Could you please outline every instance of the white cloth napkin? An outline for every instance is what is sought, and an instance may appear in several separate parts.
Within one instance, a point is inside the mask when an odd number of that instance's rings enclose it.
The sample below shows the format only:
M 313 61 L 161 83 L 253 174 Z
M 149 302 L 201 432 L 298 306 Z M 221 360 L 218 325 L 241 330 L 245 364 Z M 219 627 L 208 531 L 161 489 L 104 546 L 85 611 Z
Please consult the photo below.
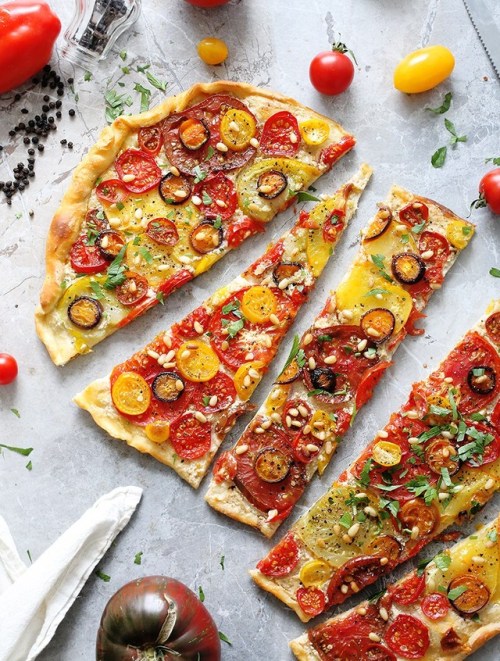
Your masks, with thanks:
M 102 497 L 77 521 L 67 530 L 28 568 L 21 560 L 5 521 L 0 516 L 0 661 L 31 661 L 41 652 L 51 639 L 57 627 L 76 598 L 91 572 L 119 533 L 129 521 L 141 498 L 142 489 L 132 486 L 115 489 Z

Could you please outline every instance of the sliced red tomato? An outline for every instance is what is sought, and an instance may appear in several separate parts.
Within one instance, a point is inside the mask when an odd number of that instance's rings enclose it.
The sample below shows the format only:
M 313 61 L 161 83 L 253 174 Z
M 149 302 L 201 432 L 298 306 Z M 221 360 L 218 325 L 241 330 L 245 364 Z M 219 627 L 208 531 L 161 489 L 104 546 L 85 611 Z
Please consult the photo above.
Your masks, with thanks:
M 301 136 L 296 118 L 289 111 L 281 111 L 274 114 L 267 119 L 264 125 L 260 142 L 261 151 L 265 154 L 271 156 L 275 156 L 294 157 L 298 150 Z
M 314 587 L 300 587 L 296 593 L 296 599 L 301 609 L 308 615 L 315 617 L 324 611 L 326 603 L 325 593 L 318 588 Z
M 162 177 L 161 171 L 153 157 L 144 151 L 132 149 L 128 149 L 121 153 L 115 163 L 115 167 L 118 174 L 127 190 L 133 193 L 143 193 L 155 187 L 160 181 Z M 134 176 L 134 179 L 130 181 L 122 181 L 126 177 Z
M 475 332 L 469 332 L 461 343 L 450 352 L 442 367 L 444 377 L 449 377 L 453 379 L 453 386 L 459 388 L 458 409 L 464 416 L 477 411 L 486 406 L 497 397 L 500 387 L 500 358 L 493 347 L 485 339 Z M 486 368 L 493 370 L 494 386 L 488 393 L 475 392 L 469 385 L 469 375 L 474 368 Z
M 335 162 L 337 162 L 340 158 L 354 147 L 356 143 L 356 141 L 354 137 L 350 135 L 346 135 L 341 138 L 339 142 L 328 146 L 322 150 L 319 161 L 331 168 Z
M 345 224 L 343 220 L 345 213 L 341 210 L 338 209 L 333 211 L 324 223 L 322 232 L 324 241 L 332 243 L 335 243 L 339 234 L 343 229 Z
M 86 214 L 85 219 L 86 224 L 85 229 L 91 229 L 97 232 L 101 232 L 106 231 L 110 229 L 109 223 L 103 211 L 97 208 L 89 210 Z
M 129 196 L 129 192 L 122 181 L 118 179 L 110 179 L 101 182 L 97 187 L 95 192 L 97 197 L 101 202 L 109 204 L 116 204 L 125 201 Z
M 395 587 L 390 589 L 391 596 L 393 602 L 399 605 L 405 606 L 413 604 L 418 600 L 425 588 L 425 574 L 419 577 L 415 571 L 411 576 Z
M 414 325 L 421 319 L 426 318 L 426 315 L 416 309 L 415 305 L 413 305 L 409 316 L 405 325 L 405 329 L 409 335 L 414 336 L 424 335 L 425 329 L 419 328 Z M 427 286 L 427 290 L 429 293 L 431 289 Z M 420 295 L 424 295 L 423 289 Z
M 497 311 L 489 316 L 486 320 L 485 325 L 485 329 L 490 339 L 496 344 L 500 345 L 500 311 Z
M 174 222 L 165 218 L 155 218 L 149 222 L 145 233 L 158 244 L 170 246 L 175 246 L 179 239 L 178 231 Z
M 171 423 L 169 440 L 176 453 L 183 459 L 192 460 L 199 459 L 209 452 L 211 445 L 211 425 L 208 421 L 203 423 L 196 418 L 193 413 L 188 412 L 183 414 L 177 418 Z
M 356 391 L 356 410 L 358 410 L 371 398 L 374 389 L 380 380 L 384 372 L 392 363 L 389 361 L 383 361 L 367 369 L 364 373 Z
M 127 306 L 131 306 L 136 304 L 146 296 L 149 287 L 147 279 L 139 274 L 128 271 L 124 273 L 125 278 L 124 282 L 119 285 L 115 288 L 115 293 L 119 302 L 123 305 Z
M 256 149 L 251 145 L 241 151 L 229 150 L 224 153 L 216 149 L 216 145 L 220 142 L 220 124 L 222 116 L 231 108 L 245 111 L 255 118 L 247 106 L 241 101 L 234 97 L 222 95 L 212 95 L 200 103 L 182 112 L 169 116 L 164 123 L 164 141 L 166 154 L 169 161 L 183 173 L 199 177 L 200 172 L 205 177 L 208 173 L 231 170 L 242 166 L 248 162 L 255 153 Z M 180 139 L 178 128 L 185 119 L 196 119 L 202 121 L 210 133 L 210 138 L 200 149 L 192 151 L 185 148 Z
M 284 429 L 289 432 L 295 435 L 295 433 L 304 428 L 305 425 L 309 422 L 312 412 L 312 410 L 308 403 L 301 398 L 287 400 L 283 410 L 282 417 Z M 303 416 L 299 411 L 307 412 L 307 416 Z M 295 424 L 288 424 L 288 421 Z
M 276 578 L 285 576 L 291 573 L 295 568 L 299 561 L 299 549 L 293 533 L 288 533 L 270 552 L 266 557 L 257 564 L 257 568 L 262 574 Z
M 200 213 L 206 218 L 213 219 L 219 217 L 223 220 L 229 219 L 233 214 L 237 206 L 237 194 L 233 182 L 221 172 L 207 178 L 195 185 L 192 195 L 196 195 L 202 200 L 202 204 L 198 206 Z
M 70 251 L 70 262 L 74 271 L 81 273 L 91 274 L 104 271 L 107 267 L 109 263 L 103 256 L 97 245 L 88 245 L 86 242 L 86 237 L 80 237 L 73 245 Z
M 213 475 L 214 481 L 218 484 L 229 480 L 233 480 L 237 471 L 237 462 L 235 456 L 229 451 L 224 451 L 219 457 L 215 463 L 213 469 Z
M 153 156 L 159 153 L 163 142 L 162 128 L 158 125 L 147 127 L 140 127 L 138 134 L 138 141 L 140 149 Z
M 429 209 L 426 204 L 417 200 L 414 200 L 400 210 L 399 215 L 401 221 L 413 227 L 416 225 L 420 225 L 428 220 L 429 214 Z
M 306 464 L 313 460 L 319 453 L 324 443 L 325 442 L 316 438 L 312 438 L 310 434 L 305 435 L 299 432 L 294 438 L 293 442 L 294 456 L 298 461 Z M 313 445 L 318 449 L 311 452 L 307 447 L 309 445 Z
M 192 339 L 200 335 L 199 328 L 202 327 L 204 333 L 208 328 L 211 317 L 211 315 L 203 305 L 201 305 L 187 315 L 183 320 L 178 323 L 173 325 L 172 330 L 175 335 L 179 335 L 187 339 Z M 194 328 L 196 324 L 198 330 Z
M 356 592 L 371 584 L 377 580 L 386 570 L 380 563 L 380 558 L 372 556 L 358 556 L 348 561 L 337 570 L 330 581 L 327 592 L 329 606 L 340 604 L 355 593 L 350 585 L 354 582 L 359 589 Z M 342 585 L 348 585 L 348 591 L 344 593 L 341 589 Z
M 277 510 L 278 514 L 292 507 L 302 494 L 306 483 L 306 470 L 304 464 L 295 461 L 292 448 L 288 437 L 284 432 L 274 425 L 260 433 L 255 433 L 255 428 L 259 426 L 259 420 L 255 418 L 251 425 L 244 433 L 241 439 L 242 444 L 248 445 L 248 450 L 237 456 L 238 470 L 234 480 L 239 489 L 252 504 L 263 512 Z M 288 470 L 280 481 L 272 482 L 263 480 L 257 473 L 255 469 L 255 463 L 263 450 L 271 450 L 278 453 L 288 461 Z
M 445 617 L 450 609 L 450 604 L 448 598 L 443 594 L 436 592 L 426 595 L 423 599 L 421 605 L 422 611 L 426 617 L 432 620 L 438 620 Z
M 491 415 L 491 424 L 494 426 L 497 433 L 500 433 L 500 400 L 496 405 Z
M 244 363 L 249 361 L 248 354 L 253 354 L 252 360 L 260 361 L 267 365 L 276 350 L 280 340 L 286 332 L 289 323 L 295 316 L 297 309 L 286 294 L 275 288 L 273 292 L 278 300 L 278 308 L 275 315 L 282 321 L 279 328 L 270 322 L 254 323 L 240 318 L 239 308 L 244 294 L 247 289 L 241 290 L 227 298 L 213 314 L 209 326 L 209 330 L 212 334 L 210 340 L 212 346 L 223 363 L 234 371 Z M 269 348 L 264 342 L 265 338 L 271 338 L 271 345 Z M 233 332 L 235 337 L 230 337 Z
M 233 249 L 239 246 L 246 239 L 255 234 L 265 231 L 265 224 L 245 216 L 245 217 L 237 219 L 237 220 L 227 227 L 227 231 L 226 236 L 229 248 Z
M 206 382 L 199 383 L 193 401 L 193 405 L 196 409 L 201 411 L 206 414 L 227 409 L 233 404 L 236 399 L 236 391 L 233 379 L 228 375 L 220 371 L 212 379 Z M 212 407 L 209 402 L 214 396 L 218 399 Z
M 385 634 L 385 641 L 390 648 L 398 655 L 406 659 L 418 659 L 424 656 L 430 644 L 429 633 L 428 629 L 425 624 L 413 616 L 405 614 L 399 614 L 389 626 Z

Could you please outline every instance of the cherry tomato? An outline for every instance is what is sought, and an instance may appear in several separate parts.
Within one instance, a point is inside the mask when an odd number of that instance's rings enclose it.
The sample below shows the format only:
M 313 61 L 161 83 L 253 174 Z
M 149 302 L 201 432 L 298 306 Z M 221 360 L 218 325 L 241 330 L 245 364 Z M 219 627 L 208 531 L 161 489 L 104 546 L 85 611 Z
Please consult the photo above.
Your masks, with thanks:
M 422 593 L 425 587 L 425 575 L 419 576 L 415 573 L 391 590 L 390 591 L 392 601 L 397 604 L 406 606 L 415 603 Z
M 146 230 L 146 234 L 157 243 L 162 245 L 173 246 L 177 244 L 179 237 L 177 229 L 175 225 L 172 221 L 165 218 L 155 218 L 149 222 Z
M 455 63 L 453 54 L 444 46 L 436 45 L 414 51 L 406 56 L 397 66 L 394 72 L 394 85 L 397 90 L 410 94 L 424 92 L 432 89 L 449 77 L 453 70 Z
M 148 291 L 148 282 L 146 278 L 136 273 L 134 273 L 129 271 L 124 273 L 126 280 L 115 288 L 115 293 L 118 300 L 122 305 L 129 306 L 135 305 L 145 297 Z
M 121 179 L 127 178 L 133 176 L 132 180 L 122 181 L 126 189 L 134 193 L 142 193 L 149 190 L 158 184 L 162 177 L 161 171 L 154 159 L 149 153 L 140 150 L 130 149 L 126 149 L 118 158 L 115 163 L 116 171 Z
M 232 378 L 223 372 L 219 371 L 214 378 L 206 382 L 200 383 L 195 392 L 192 403 L 195 409 L 202 412 L 206 415 L 211 413 L 228 409 L 234 402 L 236 398 L 236 389 Z
M 493 214 L 500 214 L 500 168 L 496 168 L 485 174 L 480 182 L 479 189 L 480 197 L 478 201 L 474 203 L 476 208 L 485 206 L 487 205 Z
M 138 141 L 141 150 L 142 150 L 153 156 L 158 153 L 163 143 L 163 137 L 161 128 L 157 125 L 153 126 L 139 128 Z
M 324 592 L 315 587 L 302 587 L 297 590 L 296 598 L 299 605 L 304 612 L 312 617 L 319 615 L 325 609 L 326 601 Z
M 94 274 L 102 271 L 106 269 L 109 263 L 103 255 L 97 245 L 87 245 L 85 241 L 85 237 L 80 237 L 73 245 L 70 251 L 70 262 L 73 269 L 78 273 Z
M 266 154 L 272 156 L 278 156 L 293 157 L 297 152 L 299 147 L 300 135 L 297 119 L 289 111 L 281 111 L 270 116 L 266 121 L 263 128 L 260 144 L 261 151 Z
M 219 39 L 212 37 L 208 37 L 200 41 L 197 46 L 197 51 L 199 56 L 203 62 L 209 65 L 218 65 L 225 61 L 228 56 L 228 49 L 226 43 Z
M 337 95 L 347 90 L 351 84 L 354 77 L 354 66 L 352 61 L 346 54 L 348 50 L 343 43 L 335 43 L 331 51 L 324 51 L 315 56 L 311 62 L 309 71 L 310 81 L 317 91 L 323 94 L 330 95 Z
M 211 8 L 227 4 L 230 0 L 184 0 L 189 4 L 199 7 L 207 8 Z
M 299 548 L 292 533 L 288 533 L 269 553 L 266 557 L 257 564 L 257 569 L 263 574 L 267 576 L 280 577 L 290 574 L 299 562 Z
M 450 604 L 448 598 L 443 594 L 435 592 L 427 595 L 423 598 L 421 606 L 423 612 L 425 616 L 432 620 L 438 620 L 444 618 L 447 614 L 450 608 Z
M 400 614 L 395 619 L 389 626 L 384 637 L 387 644 L 395 653 L 405 659 L 419 659 L 424 656 L 430 644 L 429 633 L 428 628 L 421 621 L 410 615 Z
M 120 180 L 116 179 L 110 179 L 101 182 L 96 189 L 96 197 L 102 202 L 110 204 L 114 204 L 125 201 L 128 198 L 129 194 L 125 187 L 124 183 Z
M 0 353 L 0 385 L 6 385 L 11 383 L 16 377 L 18 373 L 18 366 L 16 361 L 14 357 L 6 353 Z

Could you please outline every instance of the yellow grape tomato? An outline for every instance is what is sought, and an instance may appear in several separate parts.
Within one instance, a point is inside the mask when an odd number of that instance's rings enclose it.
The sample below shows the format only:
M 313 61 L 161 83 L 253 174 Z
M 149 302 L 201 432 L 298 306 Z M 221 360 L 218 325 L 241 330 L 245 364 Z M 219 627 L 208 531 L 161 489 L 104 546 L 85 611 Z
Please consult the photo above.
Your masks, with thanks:
M 445 46 L 435 45 L 416 50 L 406 56 L 397 66 L 394 72 L 394 85 L 397 90 L 409 94 L 424 92 L 434 88 L 450 76 L 454 68 L 455 62 L 454 56 Z
M 202 61 L 210 65 L 218 65 L 225 61 L 228 56 L 228 48 L 224 41 L 213 37 L 208 37 L 200 41 L 197 46 L 197 52 Z

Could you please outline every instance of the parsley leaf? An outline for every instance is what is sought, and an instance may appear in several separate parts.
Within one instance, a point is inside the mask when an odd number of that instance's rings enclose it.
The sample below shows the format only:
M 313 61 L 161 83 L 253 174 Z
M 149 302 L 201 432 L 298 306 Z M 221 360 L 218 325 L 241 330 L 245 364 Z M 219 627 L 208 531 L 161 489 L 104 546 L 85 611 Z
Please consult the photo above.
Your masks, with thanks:
M 127 52 L 124 50 L 122 50 L 119 54 L 119 55 L 123 62 L 124 61 L 125 61 L 127 57 Z
M 399 511 L 400 503 L 396 500 L 392 500 L 384 498 L 380 498 L 379 503 L 380 507 L 386 509 L 396 518 Z
M 219 631 L 218 632 L 218 633 L 220 640 L 226 643 L 231 646 L 232 646 L 232 644 L 231 642 L 223 632 Z
M 84 81 L 88 81 L 92 80 L 92 75 L 90 71 L 85 71 L 84 76 Z
M 289 355 L 281 372 L 279 376 L 283 374 L 297 356 L 299 350 L 300 340 L 298 335 L 296 334 L 293 339 L 292 346 Z M 224 313 L 224 307 L 223 310 Z
M 104 283 L 104 287 L 110 290 L 115 288 L 124 282 L 126 278 L 124 274 L 126 270 L 126 266 L 122 264 L 126 252 L 127 244 L 125 244 L 111 263 L 107 270 L 107 277 Z
M 18 409 L 14 408 L 11 408 L 10 411 L 18 418 L 20 418 L 21 417 L 19 412 Z
M 491 530 L 490 530 L 487 535 L 488 539 L 493 542 L 496 543 L 498 540 L 497 530 L 495 528 Z
M 447 152 L 447 146 L 442 146 L 435 151 L 431 158 L 431 163 L 434 168 L 441 168 L 444 164 L 446 158 Z
M 203 189 L 202 196 L 202 200 L 204 205 L 210 205 L 214 202 L 213 201 L 209 194 L 204 190 Z
M 32 462 L 31 460 L 26 464 L 25 468 L 29 471 L 33 470 L 32 469 Z
M 442 430 L 443 429 L 439 426 L 434 426 L 425 432 L 424 432 L 418 436 L 419 443 L 423 443 L 440 434 Z
M 489 270 L 489 274 L 494 277 L 499 278 L 500 278 L 500 269 L 493 267 Z
M 424 559 L 418 563 L 417 568 L 417 576 L 421 577 L 423 574 L 426 568 L 432 560 L 433 559 Z
M 136 83 L 134 87 L 134 91 L 140 93 L 140 112 L 148 111 L 149 107 L 151 94 L 151 90 L 143 86 L 139 83 Z
M 348 529 L 352 526 L 352 517 L 350 513 L 349 512 L 345 512 L 339 520 L 339 524 L 345 528 Z
M 164 294 L 162 291 L 158 291 L 156 294 L 156 298 L 162 306 L 163 304 L 164 306 L 165 298 Z
M 237 310 L 239 310 L 240 306 L 240 300 L 236 299 L 222 307 L 222 313 L 224 314 L 228 314 Z
M 216 229 L 220 229 L 222 225 L 222 220 L 221 216 L 217 216 L 213 224 L 213 227 Z
M 425 504 L 429 506 L 433 500 L 437 498 L 437 489 L 429 484 L 428 477 L 424 476 L 418 476 L 405 484 L 409 492 L 414 493 L 416 497 L 422 496 L 424 498 Z
M 450 555 L 443 551 L 435 556 L 433 560 L 438 569 L 445 570 L 449 568 L 451 563 L 451 559 Z
M 219 563 L 223 571 L 225 570 L 225 566 L 224 565 L 225 561 L 225 557 L 223 554 L 220 559 Z
M 150 265 L 153 261 L 153 258 L 151 254 L 148 249 L 144 247 L 140 247 L 139 246 L 138 251 L 146 262 Z
M 0 447 L 21 455 L 24 456 L 29 456 L 33 450 L 33 448 L 22 448 L 11 446 L 5 445 L 0 443 Z
M 371 459 L 367 459 L 360 474 L 359 480 L 358 480 L 361 485 L 365 487 L 368 487 L 370 483 L 370 472 L 372 468 L 373 460 Z
M 95 573 L 95 575 L 105 582 L 109 582 L 111 579 L 111 577 L 100 570 L 96 570 Z
M 428 107 L 424 109 L 435 114 L 444 114 L 449 110 L 452 98 L 452 93 L 448 92 L 445 96 L 442 105 L 436 108 L 432 108 Z
M 461 596 L 468 588 L 463 585 L 456 588 L 455 588 L 448 592 L 448 598 L 452 601 L 456 600 L 459 596 Z
M 158 80 L 152 73 L 148 71 L 146 74 L 147 79 L 152 86 L 161 91 L 166 91 L 167 83 L 163 81 Z
M 318 201 L 316 202 L 322 201 L 317 197 L 311 194 L 306 191 L 301 191 L 297 193 L 297 198 L 299 202 L 310 201 Z
M 104 294 L 100 285 L 97 281 L 94 280 L 90 280 L 89 284 L 97 299 L 102 299 L 104 298 Z
M 245 322 L 244 319 L 239 319 L 235 321 L 231 323 L 229 323 L 226 327 L 227 332 L 228 330 L 228 336 L 232 339 L 235 337 L 244 326 Z
M 451 141 L 451 145 L 453 146 L 460 142 L 467 142 L 467 136 L 458 136 L 454 125 L 451 121 L 446 118 L 444 120 L 445 127 L 452 136 Z
M 384 260 L 384 256 L 379 254 L 371 254 L 370 256 L 372 261 L 379 271 L 380 275 L 387 281 L 392 283 L 393 281 L 392 277 L 388 275 L 385 269 Z
M 194 183 L 198 183 L 206 178 L 208 174 L 208 172 L 204 172 L 200 167 L 199 165 L 198 165 L 193 168 L 193 172 L 195 176 Z
M 491 162 L 495 165 L 500 166 L 500 157 L 493 157 L 485 159 L 485 163 Z
M 374 296 L 387 294 L 389 293 L 386 289 L 382 288 L 374 288 L 376 289 L 369 290 L 365 295 L 364 293 L 364 297 Z
M 142 559 L 143 551 L 136 553 L 134 559 L 134 563 L 137 565 L 141 565 L 142 563 Z

